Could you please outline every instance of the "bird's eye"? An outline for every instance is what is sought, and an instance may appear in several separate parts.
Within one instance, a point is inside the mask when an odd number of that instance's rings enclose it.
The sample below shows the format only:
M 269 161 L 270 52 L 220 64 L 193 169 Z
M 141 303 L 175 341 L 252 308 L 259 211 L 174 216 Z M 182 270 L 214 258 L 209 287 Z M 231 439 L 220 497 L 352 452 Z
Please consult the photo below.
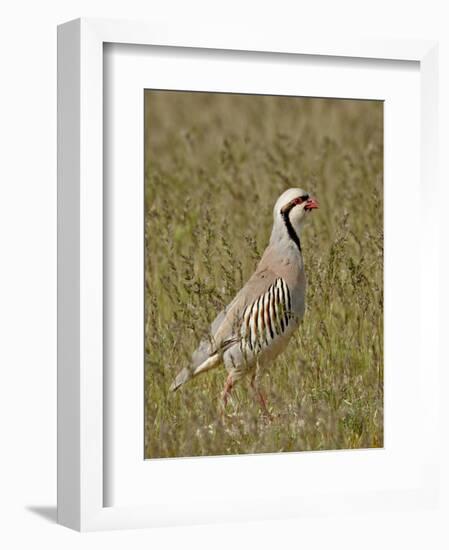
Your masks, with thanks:
M 294 206 L 299 205 L 303 203 L 309 199 L 309 195 L 308 194 L 304 194 L 303 196 L 297 197 L 293 199 L 288 203 L 284 206 L 281 208 L 280 212 L 283 216 L 284 215 L 290 211 Z
M 308 200 L 309 196 L 309 195 L 306 194 L 302 196 L 294 199 L 294 205 L 299 205 Z

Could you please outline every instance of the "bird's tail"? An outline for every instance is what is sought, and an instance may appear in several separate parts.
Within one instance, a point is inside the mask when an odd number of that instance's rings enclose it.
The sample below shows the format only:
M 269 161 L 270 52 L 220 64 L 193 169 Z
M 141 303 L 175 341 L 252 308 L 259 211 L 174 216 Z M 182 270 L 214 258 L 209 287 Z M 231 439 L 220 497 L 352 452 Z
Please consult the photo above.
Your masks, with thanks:
M 195 368 L 189 367 L 184 367 L 178 374 L 173 382 L 170 387 L 170 391 L 174 392 L 181 386 L 187 382 L 192 378 L 197 375 L 201 373 L 211 369 L 218 365 L 220 361 L 220 357 L 218 353 L 216 353 L 205 360 L 205 361 Z
M 184 367 L 178 374 L 173 382 L 170 387 L 170 391 L 174 392 L 175 391 L 182 385 L 184 384 L 193 377 L 193 372 L 191 368 L 189 367 Z

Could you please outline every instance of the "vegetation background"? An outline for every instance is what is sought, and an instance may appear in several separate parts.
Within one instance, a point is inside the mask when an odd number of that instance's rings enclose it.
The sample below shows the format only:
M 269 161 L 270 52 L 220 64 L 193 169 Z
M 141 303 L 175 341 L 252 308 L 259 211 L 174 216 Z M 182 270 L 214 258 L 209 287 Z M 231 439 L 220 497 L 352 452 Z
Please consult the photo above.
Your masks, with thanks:
M 145 91 L 145 454 L 146 458 L 379 447 L 383 447 L 383 103 L 376 101 L 342 100 L 183 92 Z M 270 424 L 262 416 L 244 382 L 237 385 L 224 422 L 220 419 L 218 405 L 227 372 L 222 368 L 201 375 L 173 394 L 167 391 L 176 373 L 189 362 L 190 355 L 214 318 L 250 277 L 270 237 L 273 204 L 279 195 L 290 186 L 300 186 L 317 197 L 321 208 L 311 214 L 301 239 L 308 281 L 306 313 L 303 322 L 284 353 L 267 371 L 262 381 L 274 419 Z

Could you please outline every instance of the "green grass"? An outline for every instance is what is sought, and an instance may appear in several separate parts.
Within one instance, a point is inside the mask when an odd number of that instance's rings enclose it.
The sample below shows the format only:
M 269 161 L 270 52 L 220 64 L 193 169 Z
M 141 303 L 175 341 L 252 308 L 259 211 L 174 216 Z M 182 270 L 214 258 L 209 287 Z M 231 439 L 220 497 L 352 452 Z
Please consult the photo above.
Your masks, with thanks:
M 383 447 L 383 103 L 372 101 L 333 100 L 147 91 L 145 97 L 145 308 L 145 454 L 146 458 L 377 447 Z M 228 418 L 222 423 L 218 406 L 227 371 L 221 367 L 198 377 L 173 394 L 167 391 L 176 373 L 189 362 L 189 357 L 218 311 L 225 306 L 251 275 L 270 237 L 273 204 L 282 191 L 292 186 L 300 186 L 317 197 L 321 208 L 310 215 L 301 239 L 308 281 L 306 316 L 285 352 L 267 370 L 261 380 L 275 420 L 265 421 L 245 382 L 239 383 L 228 407 Z

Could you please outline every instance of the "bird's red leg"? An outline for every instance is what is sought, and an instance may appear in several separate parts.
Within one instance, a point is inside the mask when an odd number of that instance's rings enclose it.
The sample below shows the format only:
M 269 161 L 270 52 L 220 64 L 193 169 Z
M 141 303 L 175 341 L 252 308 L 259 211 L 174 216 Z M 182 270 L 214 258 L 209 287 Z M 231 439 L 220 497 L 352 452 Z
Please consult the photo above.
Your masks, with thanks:
M 223 405 L 223 412 L 226 407 L 230 394 L 234 384 L 233 378 L 231 374 L 229 374 L 226 380 L 224 388 L 222 395 Z
M 263 412 L 268 418 L 270 420 L 274 419 L 273 418 L 273 417 L 269 411 L 267 405 L 267 401 L 261 390 L 259 388 L 256 383 L 256 375 L 254 374 L 251 379 L 251 387 L 255 393 L 257 399 L 260 405 Z

